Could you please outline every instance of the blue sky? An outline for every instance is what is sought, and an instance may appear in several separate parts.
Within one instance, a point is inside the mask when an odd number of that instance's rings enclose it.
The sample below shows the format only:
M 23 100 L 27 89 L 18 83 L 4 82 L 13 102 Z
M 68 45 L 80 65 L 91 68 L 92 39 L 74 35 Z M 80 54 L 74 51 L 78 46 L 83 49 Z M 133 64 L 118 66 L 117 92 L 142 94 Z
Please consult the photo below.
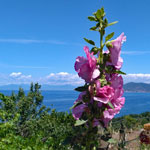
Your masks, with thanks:
M 47 0 L 6 0 L 4 1 L 0 1 L 0 21 L 1 19 L 0 28 L 0 67 L 1 68 L 0 75 L 0 84 L 21 83 L 28 83 L 32 81 L 39 81 L 44 84 L 45 83 L 51 84 L 54 79 L 57 83 L 61 82 L 69 84 L 69 83 L 74 84 L 78 81 L 78 83 L 82 82 L 76 75 L 74 68 L 74 64 L 75 60 L 78 55 L 84 55 L 83 48 L 86 44 L 83 39 L 83 37 L 95 40 L 96 43 L 99 44 L 99 36 L 94 32 L 88 30 L 94 24 L 88 21 L 87 17 L 100 8 L 104 6 L 108 20 L 111 22 L 116 20 L 120 23 L 108 28 L 107 34 L 115 30 L 115 38 L 124 32 L 127 37 L 127 41 L 123 44 L 122 51 L 122 55 L 124 62 L 122 70 L 130 75 L 124 78 L 126 82 L 134 79 L 137 82 L 150 82 L 150 50 L 149 46 L 150 40 L 150 18 L 149 16 L 150 12 L 149 8 L 150 4 L 149 0 L 127 0 L 76 0 L 57 0 L 59 1 Z

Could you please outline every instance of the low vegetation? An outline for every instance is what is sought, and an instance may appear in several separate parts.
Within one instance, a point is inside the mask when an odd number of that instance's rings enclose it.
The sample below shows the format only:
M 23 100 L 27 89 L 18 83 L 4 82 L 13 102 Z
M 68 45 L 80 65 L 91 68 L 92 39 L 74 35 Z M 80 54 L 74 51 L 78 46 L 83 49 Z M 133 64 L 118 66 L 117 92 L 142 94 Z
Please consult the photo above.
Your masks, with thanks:
M 86 128 L 82 127 L 84 126 L 74 127 L 75 121 L 71 113 L 63 112 L 58 112 L 47 107 L 43 105 L 43 97 L 40 91 L 40 85 L 36 84 L 34 86 L 32 83 L 29 92 L 25 94 L 24 90 L 20 88 L 17 94 L 12 93 L 11 97 L 0 94 L 0 150 L 23 150 L 21 149 L 28 150 L 60 150 L 74 149 L 76 150 L 81 149 L 85 149 L 84 141 L 86 137 L 85 136 Z M 124 127 L 126 130 L 130 129 L 141 128 L 145 122 L 146 123 L 150 121 L 150 112 L 146 112 L 138 115 L 130 115 L 118 118 L 113 119 L 110 125 L 109 131 L 110 133 L 119 131 L 120 127 L 120 122 L 122 122 Z

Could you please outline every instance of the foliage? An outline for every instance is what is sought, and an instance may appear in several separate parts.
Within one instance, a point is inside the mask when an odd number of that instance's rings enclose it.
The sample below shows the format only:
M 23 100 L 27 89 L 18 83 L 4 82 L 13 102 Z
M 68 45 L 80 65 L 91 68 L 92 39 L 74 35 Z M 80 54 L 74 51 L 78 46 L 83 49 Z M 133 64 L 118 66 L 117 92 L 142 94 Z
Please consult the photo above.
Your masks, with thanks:
M 42 105 L 43 100 L 43 96 L 41 95 L 40 88 L 41 86 L 37 84 L 33 85 L 33 82 L 29 91 L 26 96 L 24 90 L 20 88 L 17 94 L 12 93 L 11 97 L 0 94 L 0 149 L 2 150 L 11 149 L 9 150 L 26 149 L 33 149 L 37 150 L 48 149 L 65 149 L 70 146 L 68 144 L 64 144 L 65 139 L 72 133 L 72 127 L 74 123 L 74 119 L 73 119 L 72 115 L 64 112 L 60 112 L 60 113 L 50 109 L 45 107 L 47 106 Z
M 116 131 L 120 129 L 120 124 L 121 126 L 120 122 L 121 124 L 121 121 L 127 130 L 132 129 L 139 129 L 143 128 L 143 125 L 150 122 L 150 112 L 143 112 L 145 113 L 137 114 L 132 114 L 125 116 L 114 118 L 112 121 L 112 128 Z
M 76 150 L 81 149 L 86 150 L 86 140 L 92 140 L 94 145 L 96 144 L 94 139 L 85 135 L 91 134 L 88 129 L 84 125 L 78 126 L 74 126 L 75 121 L 71 113 L 63 112 L 57 112 L 48 108 L 42 104 L 43 100 L 43 96 L 42 96 L 40 91 L 40 87 L 37 83 L 36 85 L 31 84 L 31 89 L 26 95 L 23 89 L 19 89 L 17 94 L 12 93 L 11 97 L 0 94 L 0 150 L 18 150 L 22 149 L 29 150 L 63 150 L 72 149 Z M 122 121 L 126 129 L 130 129 L 135 127 L 141 127 L 145 123 L 150 122 L 150 112 L 144 112 L 146 113 L 124 116 L 125 117 L 114 118 L 112 121 L 112 130 L 120 130 L 120 122 Z M 108 138 L 109 133 L 107 129 L 101 138 L 105 140 L 107 139 L 110 144 L 115 141 L 112 139 Z M 95 128 L 91 131 L 92 134 L 97 132 L 97 128 Z

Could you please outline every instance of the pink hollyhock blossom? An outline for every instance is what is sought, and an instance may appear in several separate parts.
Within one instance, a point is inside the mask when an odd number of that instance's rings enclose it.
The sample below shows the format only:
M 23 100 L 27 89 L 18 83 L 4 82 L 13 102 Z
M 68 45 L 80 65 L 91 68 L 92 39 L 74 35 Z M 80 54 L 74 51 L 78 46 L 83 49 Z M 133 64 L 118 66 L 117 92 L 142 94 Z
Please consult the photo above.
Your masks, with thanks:
M 119 88 L 114 90 L 114 95 L 112 101 L 114 99 L 115 100 L 120 97 L 122 97 L 124 92 L 123 88 Z
M 121 47 L 123 42 L 126 41 L 126 35 L 125 37 L 123 32 L 118 38 L 112 41 L 112 46 L 114 47 L 109 47 L 110 55 L 111 62 L 113 66 L 117 69 L 120 69 L 122 66 L 123 60 L 120 56 L 121 52 Z
M 99 76 L 100 75 L 100 71 L 98 69 L 96 65 L 97 63 L 97 61 L 94 55 L 92 55 L 94 54 L 89 52 L 89 48 L 86 46 L 85 45 L 84 50 L 86 54 L 87 58 L 82 57 L 78 56 L 75 63 L 75 69 L 78 73 L 78 75 L 88 83 L 89 83 Z
M 87 107 L 85 104 L 80 104 L 82 105 L 79 105 L 74 108 L 73 108 L 72 112 L 73 116 L 76 120 L 80 120 L 79 119 L 82 115 L 82 114 L 85 110 Z
M 125 102 L 125 98 L 124 97 L 120 97 L 114 100 L 113 98 L 112 103 L 114 107 L 115 108 L 116 108 L 120 111 L 123 106 Z M 118 111 L 117 113 L 119 113 Z
M 121 75 L 116 74 L 112 74 L 112 77 L 110 81 L 111 83 L 111 85 L 114 89 L 119 88 L 123 88 L 123 79 Z
M 122 97 L 124 92 L 123 87 L 123 80 L 122 76 L 118 76 L 117 74 L 113 74 L 110 81 L 111 85 L 111 86 L 114 90 L 114 94 L 111 100 L 112 101 L 110 101 L 114 108 L 115 109 L 113 109 L 108 106 L 106 108 L 108 109 L 104 111 L 103 116 L 104 114 L 103 118 L 103 121 L 106 127 L 111 119 L 112 120 L 115 115 L 119 113 L 125 102 L 125 98 L 123 97 Z
M 111 88 L 112 86 L 114 90 L 114 96 L 112 101 L 116 100 L 117 98 L 122 97 L 124 92 L 123 87 L 123 80 L 122 76 L 118 76 L 117 74 L 113 74 L 111 81 L 110 79 L 111 84 Z
M 96 80 L 96 96 L 95 96 L 92 98 L 96 101 L 98 101 L 102 103 L 107 104 L 112 98 L 114 94 L 114 89 L 111 87 L 107 85 L 108 86 L 100 87 L 100 81 L 98 80 Z
M 104 123 L 104 125 L 106 128 L 110 120 L 112 120 L 115 114 L 115 111 L 117 110 L 113 109 L 107 109 L 109 110 L 105 110 L 103 113 L 103 119 L 102 119 Z
M 79 101 L 82 101 L 84 95 L 86 95 L 86 91 L 82 92 L 81 92 L 78 97 L 78 98 L 74 103 L 74 104 Z
M 112 106 L 113 104 L 114 108 L 115 109 L 109 108 L 108 109 L 104 111 L 103 116 L 103 120 L 105 127 L 108 125 L 109 121 L 113 119 L 115 115 L 119 113 L 125 102 L 125 98 L 124 97 L 120 97 L 120 98 L 115 99 L 117 100 L 112 101 Z
M 110 79 L 111 86 L 114 90 L 114 98 L 112 99 L 117 99 L 117 98 L 122 96 L 124 92 L 123 87 L 123 80 L 122 76 L 120 76 L 117 74 L 113 74 L 111 80 Z

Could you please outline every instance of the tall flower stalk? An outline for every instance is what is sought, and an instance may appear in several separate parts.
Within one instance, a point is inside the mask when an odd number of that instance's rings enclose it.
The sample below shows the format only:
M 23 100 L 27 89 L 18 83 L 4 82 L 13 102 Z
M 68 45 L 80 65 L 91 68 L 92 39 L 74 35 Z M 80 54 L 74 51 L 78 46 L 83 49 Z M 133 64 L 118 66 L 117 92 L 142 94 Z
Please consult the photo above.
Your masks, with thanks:
M 75 63 L 75 69 L 80 77 L 85 81 L 85 85 L 77 88 L 75 90 L 80 92 L 78 99 L 74 103 L 72 110 L 73 116 L 76 120 L 75 126 L 80 126 L 80 125 L 84 126 L 87 130 L 85 134 L 85 141 L 86 149 L 92 149 L 98 146 L 98 127 L 106 128 L 115 115 L 119 113 L 124 104 L 125 100 L 123 96 L 123 79 L 121 74 L 126 74 L 120 70 L 122 66 L 123 60 L 120 56 L 122 44 L 126 39 L 123 32 L 117 39 L 113 40 L 110 39 L 114 36 L 114 32 L 110 33 L 110 34 L 106 36 L 104 41 L 105 29 L 108 27 L 118 22 L 109 23 L 105 16 L 105 12 L 103 8 L 96 10 L 98 11 L 92 14 L 94 15 L 87 18 L 91 21 L 96 22 L 96 25 L 90 28 L 90 30 L 99 32 L 100 36 L 100 47 L 97 47 L 94 41 L 84 38 L 85 41 L 93 46 L 90 51 L 87 46 L 83 47 L 86 54 L 86 58 L 84 57 L 78 56 Z M 107 48 L 106 52 L 103 48 Z

